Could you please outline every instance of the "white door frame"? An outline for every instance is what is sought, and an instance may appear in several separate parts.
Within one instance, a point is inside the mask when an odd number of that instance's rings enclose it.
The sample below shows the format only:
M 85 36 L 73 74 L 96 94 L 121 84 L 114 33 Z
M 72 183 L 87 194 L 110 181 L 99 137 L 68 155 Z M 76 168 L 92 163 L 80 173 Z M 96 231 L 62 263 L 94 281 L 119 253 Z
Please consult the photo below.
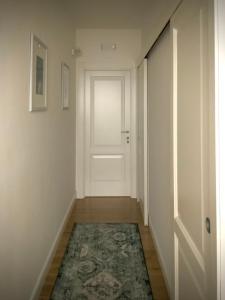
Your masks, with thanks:
M 148 60 L 146 57 L 138 67 L 139 69 L 142 65 L 143 67 L 143 84 L 142 86 L 138 86 L 138 93 L 137 97 L 139 97 L 140 96 L 139 89 L 143 89 L 142 94 L 143 92 L 143 121 L 143 145 L 144 147 L 142 155 L 143 155 L 144 167 L 143 173 L 144 186 L 143 195 L 144 199 L 141 199 L 141 196 L 139 190 L 140 187 L 138 185 L 138 198 L 140 202 L 143 215 L 144 223 L 145 226 L 148 226 L 149 221 L 148 204 L 148 171 L 149 173 L 148 166 L 148 109 L 147 111 L 148 105 L 148 84 L 147 79 L 148 73 L 148 69 L 147 63 L 148 65 Z M 138 98 L 137 105 L 139 105 L 140 98 L 139 100 Z M 139 112 L 136 118 L 140 118 Z M 138 166 L 138 170 L 137 172 L 139 173 L 139 164 Z M 138 129 L 138 136 L 139 134 L 139 127 Z M 138 156 L 136 157 L 139 157 L 139 152 L 138 150 Z M 141 120 L 138 120 L 138 125 L 140 121 Z M 137 179 L 137 185 L 139 181 Z M 142 174 L 137 174 L 139 176 Z M 137 81 L 138 81 L 139 84 L 139 78 Z M 138 109 L 137 107 L 137 111 L 139 111 Z
M 218 295 L 217 299 L 225 300 L 225 0 L 214 0 L 214 40 L 215 62 L 215 110 L 216 154 L 216 204 L 217 226 L 217 287 Z
M 85 197 L 85 136 L 85 71 L 129 71 L 131 75 L 131 125 L 130 129 L 131 161 L 131 185 L 130 198 L 137 198 L 136 191 L 136 83 L 137 73 L 136 68 L 129 69 L 107 68 L 100 68 L 97 66 L 89 66 L 81 61 L 77 61 L 76 66 L 76 108 L 75 112 L 76 122 L 76 145 L 75 149 L 76 155 L 75 154 L 76 160 L 75 166 L 76 180 L 76 190 L 77 198 L 81 199 Z
M 148 80 L 148 74 L 147 76 L 148 71 L 147 66 L 148 62 L 147 58 L 145 58 L 143 64 L 144 62 L 144 222 L 145 226 L 148 226 L 148 221 L 149 217 L 148 212 L 148 198 L 149 200 L 148 189 L 149 172 L 148 168 L 149 164 L 148 163 Z

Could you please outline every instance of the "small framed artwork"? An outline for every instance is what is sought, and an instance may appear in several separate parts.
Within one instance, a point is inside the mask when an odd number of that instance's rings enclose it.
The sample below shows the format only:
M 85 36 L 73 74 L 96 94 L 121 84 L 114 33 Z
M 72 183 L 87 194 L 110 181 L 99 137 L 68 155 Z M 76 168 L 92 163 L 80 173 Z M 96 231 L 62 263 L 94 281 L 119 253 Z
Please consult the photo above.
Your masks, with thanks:
M 47 109 L 47 48 L 45 44 L 37 37 L 32 33 L 31 36 L 31 53 L 30 76 L 30 94 L 29 107 L 29 111 L 41 111 Z
M 68 109 L 69 107 L 69 86 L 70 72 L 68 64 L 62 63 L 61 68 L 61 81 L 62 88 L 61 86 L 62 98 L 62 109 Z

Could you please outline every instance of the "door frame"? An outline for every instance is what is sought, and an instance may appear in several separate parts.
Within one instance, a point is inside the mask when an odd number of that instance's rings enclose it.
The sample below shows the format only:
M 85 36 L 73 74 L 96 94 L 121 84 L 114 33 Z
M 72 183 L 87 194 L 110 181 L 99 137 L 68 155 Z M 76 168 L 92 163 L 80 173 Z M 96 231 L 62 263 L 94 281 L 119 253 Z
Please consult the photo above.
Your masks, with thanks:
M 139 89 L 143 87 L 143 138 L 144 142 L 143 144 L 144 148 L 143 150 L 144 168 L 143 173 L 144 177 L 144 192 L 143 190 L 144 200 L 143 198 L 141 202 L 139 191 L 139 186 L 138 189 L 138 200 L 140 201 L 141 205 L 141 209 L 143 214 L 144 224 L 146 226 L 148 226 L 149 222 L 149 218 L 148 203 L 149 199 L 148 190 L 149 168 L 148 159 L 148 109 L 147 111 L 148 105 L 148 81 L 147 83 L 148 77 L 148 59 L 144 58 L 140 65 L 139 64 L 138 69 L 143 65 L 144 72 L 143 81 L 143 85 L 142 87 L 138 86 L 137 91 L 137 97 L 139 97 Z M 137 107 L 137 111 L 138 125 L 139 123 L 139 116 L 140 118 L 139 112 Z M 139 151 L 136 152 L 138 152 L 137 157 L 137 161 L 138 163 Z M 137 172 L 139 172 L 139 165 L 138 165 Z M 137 105 L 139 105 L 139 100 L 138 98 Z M 139 85 L 139 78 L 137 81 Z M 139 127 L 138 129 L 138 136 L 139 134 Z M 138 185 L 138 181 L 137 179 L 137 183 Z
M 130 198 L 137 198 L 136 189 L 136 171 L 137 167 L 136 158 L 136 101 L 136 85 L 137 71 L 135 67 L 131 69 L 122 69 L 110 67 L 108 68 L 100 68 L 97 66 L 88 66 L 85 62 L 81 61 L 77 61 L 76 66 L 76 100 L 75 111 L 76 125 L 75 132 L 76 136 L 75 138 L 76 142 L 75 149 L 75 182 L 77 198 L 81 199 L 85 198 L 85 132 L 85 71 L 126 71 L 130 72 L 131 92 L 131 110 L 130 133 L 130 145 L 131 149 L 130 158 L 131 181 Z
M 217 236 L 216 243 L 217 249 L 216 253 L 217 253 L 217 299 L 225 300 L 225 249 L 225 173 L 225 99 L 225 25 L 225 5 L 224 0 L 215 0 L 214 3 L 214 75 L 214 80 L 215 88 L 214 92 L 215 104 L 215 142 L 216 154 L 215 152 L 216 160 L 216 205 L 215 210 L 216 216 Z
M 147 71 L 148 73 L 148 68 L 147 63 L 148 65 L 148 60 L 146 57 L 143 62 L 144 66 L 144 222 L 145 226 L 148 226 L 149 213 L 148 212 L 148 198 L 149 200 L 148 189 L 149 171 L 148 166 L 149 168 L 148 159 L 148 80 L 147 82 L 148 78 Z

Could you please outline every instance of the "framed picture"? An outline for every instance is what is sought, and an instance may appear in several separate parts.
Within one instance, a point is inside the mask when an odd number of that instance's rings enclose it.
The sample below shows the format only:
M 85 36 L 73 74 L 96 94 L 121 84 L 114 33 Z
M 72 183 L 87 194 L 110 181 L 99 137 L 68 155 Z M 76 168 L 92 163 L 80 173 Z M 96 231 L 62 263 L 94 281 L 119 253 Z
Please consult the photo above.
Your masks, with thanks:
M 41 111 L 47 109 L 47 48 L 45 44 L 38 38 L 32 33 L 31 36 L 31 53 L 30 76 L 30 94 L 29 107 L 29 111 Z
M 62 109 L 68 109 L 69 107 L 69 82 L 70 72 L 68 64 L 62 63 L 61 70 L 61 75 L 62 81 L 61 85 L 62 85 L 61 89 L 62 93 Z

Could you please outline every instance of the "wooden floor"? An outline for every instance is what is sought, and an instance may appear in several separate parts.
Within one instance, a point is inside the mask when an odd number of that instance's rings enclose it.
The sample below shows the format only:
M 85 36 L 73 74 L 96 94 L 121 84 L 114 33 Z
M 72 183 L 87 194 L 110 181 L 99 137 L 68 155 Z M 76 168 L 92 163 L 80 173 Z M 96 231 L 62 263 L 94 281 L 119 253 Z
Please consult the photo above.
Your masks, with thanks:
M 138 203 L 135 199 L 131 199 L 127 197 L 108 197 L 110 198 L 102 197 L 95 197 L 93 198 L 86 198 L 77 200 L 72 210 L 72 212 L 67 222 L 55 256 L 50 267 L 50 269 L 41 292 L 39 300 L 46 300 L 50 299 L 51 292 L 53 288 L 62 259 L 67 246 L 68 242 L 74 223 L 119 223 L 138 223 L 142 241 L 146 261 L 154 298 L 156 300 L 165 300 L 169 299 L 155 249 L 149 228 L 144 226 Z

